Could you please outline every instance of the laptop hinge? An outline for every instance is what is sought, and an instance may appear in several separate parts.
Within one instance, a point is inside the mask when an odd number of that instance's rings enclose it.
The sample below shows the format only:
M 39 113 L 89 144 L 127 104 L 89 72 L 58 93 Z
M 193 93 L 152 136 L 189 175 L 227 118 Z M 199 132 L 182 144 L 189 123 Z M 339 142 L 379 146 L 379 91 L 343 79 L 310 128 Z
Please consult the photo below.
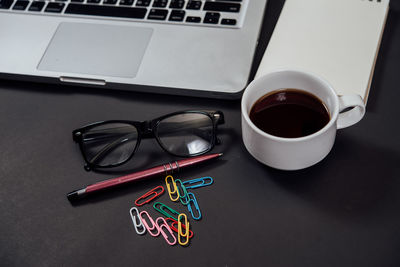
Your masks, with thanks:
M 80 78 L 78 77 L 68 77 L 62 76 L 59 78 L 61 82 L 72 83 L 86 84 L 93 85 L 106 85 L 106 81 L 101 79 Z

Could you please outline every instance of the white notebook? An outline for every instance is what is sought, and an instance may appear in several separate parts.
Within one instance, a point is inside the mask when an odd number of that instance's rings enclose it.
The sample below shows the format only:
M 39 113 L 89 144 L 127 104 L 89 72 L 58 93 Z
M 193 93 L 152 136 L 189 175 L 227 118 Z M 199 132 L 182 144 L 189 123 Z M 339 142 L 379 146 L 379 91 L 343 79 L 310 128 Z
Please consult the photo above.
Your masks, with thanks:
M 334 88 L 339 95 L 355 93 L 363 97 L 365 102 L 367 101 L 375 64 L 389 8 L 389 0 L 286 0 L 279 19 L 257 72 L 256 78 L 276 69 L 291 68 L 309 71 L 319 75 L 328 81 Z

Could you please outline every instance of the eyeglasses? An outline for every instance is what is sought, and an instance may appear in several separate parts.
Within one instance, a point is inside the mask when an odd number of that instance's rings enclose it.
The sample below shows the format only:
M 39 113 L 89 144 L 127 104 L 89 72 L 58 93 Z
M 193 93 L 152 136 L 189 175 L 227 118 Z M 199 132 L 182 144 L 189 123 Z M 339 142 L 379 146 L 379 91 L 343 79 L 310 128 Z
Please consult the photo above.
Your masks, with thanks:
M 149 121 L 129 121 L 117 120 L 97 122 L 80 128 L 73 131 L 73 140 L 78 143 L 85 161 L 85 169 L 104 168 L 115 167 L 125 163 L 132 158 L 140 143 L 141 139 L 148 138 L 155 138 L 160 146 L 167 152 L 172 155 L 180 157 L 188 157 L 200 155 L 209 152 L 218 142 L 216 135 L 217 125 L 224 123 L 224 117 L 222 111 L 185 111 L 172 113 Z

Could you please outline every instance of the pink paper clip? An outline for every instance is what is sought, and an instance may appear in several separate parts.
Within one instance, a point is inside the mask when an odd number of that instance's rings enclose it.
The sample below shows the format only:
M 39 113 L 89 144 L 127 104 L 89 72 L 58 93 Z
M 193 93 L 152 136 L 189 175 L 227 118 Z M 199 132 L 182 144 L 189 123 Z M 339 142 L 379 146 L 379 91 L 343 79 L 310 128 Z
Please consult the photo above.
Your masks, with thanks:
M 173 232 L 163 217 L 158 217 L 156 220 L 156 224 L 160 231 L 162 235 L 168 244 L 172 246 L 176 244 L 177 240 L 174 235 Z M 170 241 L 170 240 L 166 232 L 166 231 L 163 230 L 164 227 L 169 233 L 172 238 L 172 241 Z M 161 221 L 161 224 L 158 222 Z
M 140 215 L 143 224 L 150 234 L 151 235 L 154 237 L 158 236 L 160 233 L 160 229 L 156 223 L 154 221 L 147 211 L 141 211 L 139 215 Z M 152 226 L 150 227 L 146 221 L 143 215 L 145 214 L 147 216 L 149 221 L 151 222 Z M 151 232 L 154 230 L 158 231 L 155 233 Z
M 165 190 L 164 189 L 162 186 L 157 186 L 140 197 L 135 201 L 136 206 L 141 206 L 147 203 L 148 203 L 164 193 Z M 141 203 L 138 202 L 142 200 L 145 200 Z

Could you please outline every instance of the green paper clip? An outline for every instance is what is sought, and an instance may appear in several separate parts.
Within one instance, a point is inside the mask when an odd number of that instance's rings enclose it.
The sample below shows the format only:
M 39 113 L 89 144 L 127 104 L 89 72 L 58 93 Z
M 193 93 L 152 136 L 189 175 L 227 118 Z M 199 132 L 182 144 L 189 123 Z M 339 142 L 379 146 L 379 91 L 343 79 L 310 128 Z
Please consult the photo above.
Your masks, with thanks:
M 160 213 L 168 218 L 172 218 L 173 219 L 178 220 L 178 217 L 180 213 L 176 211 L 168 206 L 160 202 L 156 202 L 153 204 L 153 208 Z M 178 216 L 175 217 L 173 216 L 174 214 Z M 159 205 L 159 207 L 155 207 L 158 205 Z M 166 211 L 167 210 L 169 211 Z
M 177 187 L 177 191 L 180 198 L 180 202 L 184 205 L 188 205 L 189 203 L 189 199 L 187 193 L 188 195 L 186 188 L 183 184 L 183 183 L 180 179 L 176 179 L 175 182 Z M 182 193 L 180 189 L 180 187 L 182 189 Z

